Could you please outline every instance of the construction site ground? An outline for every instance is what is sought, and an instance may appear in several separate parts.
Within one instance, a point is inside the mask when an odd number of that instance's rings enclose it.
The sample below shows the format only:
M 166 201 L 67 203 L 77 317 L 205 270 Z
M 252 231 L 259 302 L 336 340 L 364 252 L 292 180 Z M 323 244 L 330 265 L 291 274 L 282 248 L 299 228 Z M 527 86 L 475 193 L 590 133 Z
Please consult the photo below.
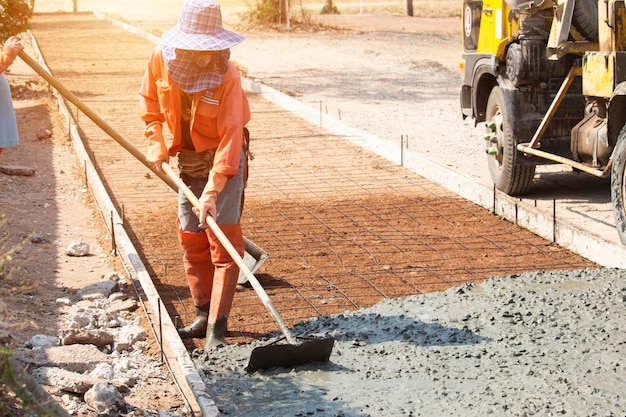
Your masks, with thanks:
M 498 217 L 439 186 L 292 115 L 255 94 L 250 94 L 253 160 L 246 195 L 246 207 L 242 222 L 245 236 L 271 255 L 257 275 L 289 325 L 315 317 L 368 306 L 388 297 L 402 297 L 417 293 L 441 290 L 469 281 L 480 281 L 492 276 L 539 269 L 576 269 L 592 263 Z M 137 112 L 137 87 L 154 44 L 88 14 L 34 15 L 32 30 L 54 76 L 121 135 L 140 149 L 146 148 Z M 174 227 L 176 210 L 174 193 L 102 130 L 79 113 L 79 124 L 107 187 L 147 265 L 170 314 L 177 315 L 184 326 L 193 318 L 193 309 L 185 281 Z M 232 341 L 246 341 L 276 328 L 251 287 L 238 293 L 228 325 Z
M 255 93 L 250 92 L 253 160 L 251 164 L 243 221 L 244 235 L 271 255 L 256 274 L 289 326 L 317 317 L 359 309 L 383 300 L 442 290 L 468 282 L 480 282 L 492 277 L 529 271 L 578 269 L 599 266 L 591 261 L 495 215 L 455 193 L 318 125 L 304 120 Z M 40 13 L 34 13 L 31 30 L 53 75 L 128 141 L 142 151 L 145 147 L 137 105 L 137 89 L 154 43 L 89 13 Z M 181 326 L 192 320 L 193 308 L 182 269 L 181 256 L 175 233 L 176 200 L 174 192 L 73 106 L 79 130 L 132 239 L 140 252 L 170 316 Z M 277 328 L 252 289 L 245 285 L 237 294 L 229 322 L 228 342 L 245 342 L 258 338 Z M 8 153 L 3 161 L 37 165 L 38 176 L 49 175 L 49 185 L 62 191 L 65 171 L 49 170 L 54 164 L 43 155 L 31 162 L 28 154 Z M 435 65 L 435 54 L 418 86 L 423 95 L 428 87 L 436 98 L 436 88 L 425 79 L 446 72 L 447 64 Z M 428 104 L 435 112 L 422 114 L 422 123 L 444 129 L 448 117 L 435 103 Z M 138 22 L 143 29 L 155 34 L 175 23 L 177 13 L 160 20 Z M 47 206 L 36 204 L 33 210 L 44 210 L 54 237 L 60 238 L 62 226 L 54 226 L 54 215 Z M 18 122 L 27 123 L 32 112 L 48 109 L 17 108 Z M 63 271 L 53 256 L 40 268 Z M 258 47 L 256 57 L 271 65 L 272 55 Z M 92 238 L 106 246 L 102 225 L 92 225 L 100 230 Z M 189 350 L 202 347 L 202 340 L 186 341 Z M 260 35 L 262 45 L 274 37 L 290 34 Z M 47 315 L 47 329 L 54 329 L 53 315 Z M 44 144 L 40 139 L 25 137 L 22 141 Z M 242 65 L 250 77 L 255 78 L 250 65 Z M 314 80 L 315 87 L 324 87 L 324 80 Z M 462 155 L 459 170 L 466 173 Z M 341 93 L 343 86 L 329 82 Z M 25 326 L 24 338 L 32 331 Z M 312 82 L 303 76 L 302 85 Z M 90 279 L 78 273 L 76 279 Z M 438 34 L 433 42 L 447 36 Z M 61 132 L 57 122 L 54 134 Z M 335 33 L 350 33 L 347 29 Z

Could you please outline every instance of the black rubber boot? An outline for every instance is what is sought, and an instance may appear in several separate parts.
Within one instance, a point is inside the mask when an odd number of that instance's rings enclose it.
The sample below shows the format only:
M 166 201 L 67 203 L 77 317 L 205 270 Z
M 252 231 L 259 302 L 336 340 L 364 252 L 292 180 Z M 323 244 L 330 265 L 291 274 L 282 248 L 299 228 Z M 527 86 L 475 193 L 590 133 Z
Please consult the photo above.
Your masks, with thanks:
M 208 303 L 202 306 L 195 306 L 196 316 L 193 322 L 188 326 L 178 329 L 178 334 L 182 339 L 195 338 L 201 338 L 205 337 L 207 330 L 208 313 L 210 304 Z
M 205 348 L 204 346 L 205 351 L 214 349 L 218 347 L 228 345 L 224 338 L 227 331 L 227 323 L 228 317 L 223 317 L 218 319 L 215 324 L 207 326 L 206 335 Z

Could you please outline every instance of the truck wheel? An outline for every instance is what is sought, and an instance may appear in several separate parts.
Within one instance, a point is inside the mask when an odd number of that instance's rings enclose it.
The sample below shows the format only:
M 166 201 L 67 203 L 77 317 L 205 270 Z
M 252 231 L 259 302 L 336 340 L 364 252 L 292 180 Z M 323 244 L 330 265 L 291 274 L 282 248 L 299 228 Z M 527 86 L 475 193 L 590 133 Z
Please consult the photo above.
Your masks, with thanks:
M 626 244 L 626 215 L 625 211 L 626 207 L 626 126 L 621 129 L 616 146 L 614 150 L 611 177 L 611 196 L 612 206 L 615 222 L 616 229 L 622 244 Z
M 577 0 L 574 5 L 572 20 L 572 23 L 575 29 L 587 40 L 591 42 L 598 42 L 599 37 L 598 34 L 598 0 Z
M 486 112 L 486 136 L 488 164 L 491 177 L 497 189 L 509 195 L 520 195 L 525 193 L 530 189 L 535 172 L 535 165 L 520 165 L 516 164 L 517 155 L 516 142 L 510 127 L 503 94 L 499 87 L 494 87 L 489 97 Z

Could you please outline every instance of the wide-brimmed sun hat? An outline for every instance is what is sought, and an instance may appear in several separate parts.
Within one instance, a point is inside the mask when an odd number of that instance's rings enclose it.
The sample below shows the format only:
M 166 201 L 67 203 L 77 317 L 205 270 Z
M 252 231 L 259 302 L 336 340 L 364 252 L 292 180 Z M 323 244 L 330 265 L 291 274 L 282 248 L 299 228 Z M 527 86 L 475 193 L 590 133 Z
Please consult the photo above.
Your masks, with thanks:
M 164 44 L 174 48 L 199 51 L 216 51 L 228 49 L 244 40 L 244 36 L 225 29 L 223 28 L 221 10 L 219 4 L 211 0 L 186 0 L 183 5 L 179 17 L 177 25 L 162 34 L 162 39 Z

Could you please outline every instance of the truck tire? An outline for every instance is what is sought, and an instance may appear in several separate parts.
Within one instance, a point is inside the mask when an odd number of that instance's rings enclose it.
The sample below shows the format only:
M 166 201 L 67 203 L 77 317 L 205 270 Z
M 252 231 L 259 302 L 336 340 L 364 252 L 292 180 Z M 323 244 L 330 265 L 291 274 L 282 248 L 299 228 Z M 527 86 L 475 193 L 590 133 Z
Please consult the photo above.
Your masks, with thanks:
M 594 42 L 598 42 L 599 37 L 598 34 L 598 0 L 576 0 L 574 6 L 572 21 L 574 27 L 587 41 Z
M 613 161 L 611 175 L 611 199 L 616 229 L 622 244 L 626 244 L 626 156 L 626 126 L 624 126 L 619 135 L 613 154 Z
M 535 173 L 535 165 L 521 165 L 516 163 L 517 157 L 516 140 L 513 136 L 505 106 L 504 94 L 499 87 L 494 87 L 491 92 L 489 97 L 486 111 L 487 147 L 488 164 L 491 177 L 497 189 L 509 195 L 523 195 L 530 189 Z

